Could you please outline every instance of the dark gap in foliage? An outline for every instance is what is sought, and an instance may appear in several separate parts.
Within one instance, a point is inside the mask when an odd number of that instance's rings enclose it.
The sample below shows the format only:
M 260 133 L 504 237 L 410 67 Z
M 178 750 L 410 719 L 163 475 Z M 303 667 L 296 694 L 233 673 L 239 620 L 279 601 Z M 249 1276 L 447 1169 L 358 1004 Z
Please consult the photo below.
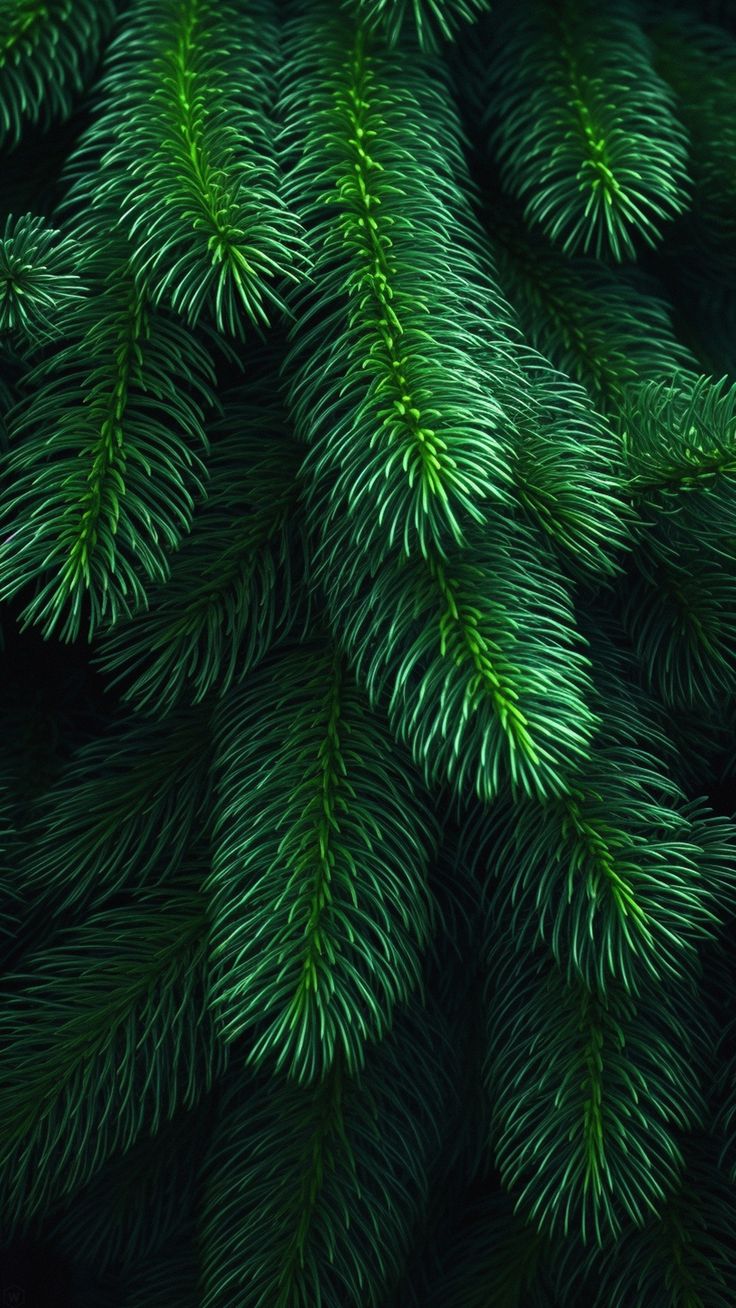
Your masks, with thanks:
M 50 1244 L 42 1239 L 37 1242 L 19 1240 L 0 1248 L 0 1303 L 3 1308 L 75 1308 L 75 1300 L 72 1293 L 72 1273 L 70 1263 Z

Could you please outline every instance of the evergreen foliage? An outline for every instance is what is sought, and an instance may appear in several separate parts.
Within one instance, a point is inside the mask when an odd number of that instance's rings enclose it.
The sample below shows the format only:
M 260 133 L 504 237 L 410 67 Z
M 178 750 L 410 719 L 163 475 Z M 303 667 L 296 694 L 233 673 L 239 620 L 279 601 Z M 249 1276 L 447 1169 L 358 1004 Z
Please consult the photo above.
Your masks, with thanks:
M 597 1308 L 623 1308 L 630 1302 L 631 1286 L 629 1267 L 636 1266 L 639 1278 L 638 1292 L 642 1303 L 667 1303 L 725 1308 L 732 1301 L 733 1281 L 732 1247 L 736 1236 L 731 1191 L 718 1167 L 712 1139 L 696 1135 L 688 1151 L 688 1181 L 670 1195 L 658 1214 L 640 1227 L 630 1226 L 618 1245 L 615 1259 L 610 1250 L 600 1265 L 564 1269 L 567 1275 L 589 1274 L 590 1301 Z
M 53 122 L 70 114 L 76 97 L 89 83 L 115 15 L 115 0 L 6 0 L 0 13 L 0 146 L 6 150 L 19 145 L 27 126 L 39 124 L 46 129 Z
M 496 205 L 488 216 L 496 254 L 501 285 L 518 314 L 526 339 L 562 371 L 585 387 L 598 408 L 610 414 L 622 405 L 627 385 L 697 371 L 697 362 L 674 332 L 671 309 L 634 264 L 621 272 L 584 255 L 572 262 L 536 232 L 525 230 L 514 211 Z
M 443 40 L 453 38 L 459 26 L 474 19 L 490 8 L 490 0 L 343 0 L 344 5 L 351 5 L 368 30 L 377 30 L 384 34 L 391 47 L 396 45 L 403 31 L 410 27 L 414 28 L 422 49 L 431 51 L 436 50 Z
M 505 188 L 525 202 L 524 217 L 569 253 L 611 254 L 616 261 L 635 253 L 635 236 L 651 245 L 661 237 L 663 224 L 685 210 L 687 190 L 687 133 L 673 111 L 674 94 L 653 68 L 650 46 L 633 7 L 625 0 L 569 0 L 556 5 L 530 0 L 520 3 L 499 4 L 493 54 L 488 67 L 488 116 L 495 123 L 494 142 Z
M 729 1308 L 736 1300 L 736 973 L 731 946 L 736 905 L 736 269 L 733 13 L 712 0 L 136 0 L 6 0 L 0 13 L 0 659 L 0 1246 L 2 1286 L 11 1283 L 17 1247 L 51 1252 L 68 1266 L 75 1308 Z
M 189 848 L 200 836 L 212 795 L 209 762 L 210 730 L 208 716 L 186 710 L 160 724 L 134 719 L 116 725 L 114 730 L 81 746 L 37 803 L 27 825 L 28 843 L 22 868 L 21 885 L 31 901 L 53 906 L 58 917 L 89 902 L 112 898 L 122 887 L 162 880 L 175 873 Z M 68 866 L 75 867 L 74 881 L 68 881 Z
M 113 208 L 132 245 L 131 268 L 139 286 L 145 286 L 153 303 L 166 302 L 193 325 L 206 308 L 223 332 L 239 333 L 241 313 L 254 322 L 268 322 L 267 307 L 284 308 L 278 283 L 295 276 L 292 264 L 299 259 L 299 226 L 279 195 L 269 101 L 273 98 L 274 54 L 278 47 L 272 3 L 256 0 L 245 6 L 218 0 L 135 0 L 110 47 L 98 91 L 100 107 L 82 143 L 75 166 L 96 164 L 83 178 L 78 197 L 90 206 L 83 221 L 95 225 L 97 206 Z
M 272 360 L 263 357 L 263 394 L 255 386 L 236 388 L 224 399 L 224 416 L 210 425 L 211 449 L 207 495 L 182 546 L 173 557 L 169 581 L 150 590 L 149 606 L 120 622 L 100 642 L 100 663 L 112 686 L 124 681 L 123 699 L 156 713 L 169 713 L 182 698 L 197 703 L 216 687 L 221 694 L 238 681 L 281 639 L 307 628 L 312 596 L 306 584 L 309 555 L 298 474 L 304 450 L 290 434 L 275 389 L 277 379 Z
M 688 132 L 691 141 L 690 168 L 693 184 L 693 205 L 688 216 L 693 228 L 696 263 L 710 268 L 720 280 L 725 279 L 733 286 L 734 202 L 736 198 L 730 161 L 736 158 L 736 135 L 734 131 L 734 109 L 736 105 L 736 38 L 721 27 L 699 20 L 695 14 L 675 9 L 666 15 L 656 14 L 650 29 L 656 67 L 675 91 L 678 117 Z
M 3 1221 L 24 1220 L 76 1187 L 86 1183 L 116 1150 L 129 1148 L 145 1129 L 152 1133 L 181 1105 L 192 1106 L 226 1065 L 226 1051 L 216 1039 L 205 1001 L 203 969 L 204 925 L 203 904 L 194 880 L 188 889 L 183 879 L 165 892 L 141 891 L 123 906 L 90 913 L 79 925 L 62 927 L 42 948 L 28 951 L 18 969 L 4 977 L 2 1103 Z
M 583 1241 L 619 1234 L 624 1217 L 638 1226 L 659 1207 L 681 1179 L 682 1157 L 677 1136 L 701 1124 L 703 1110 L 696 1073 L 697 1049 L 687 1030 L 686 1015 L 693 998 L 683 986 L 669 993 L 658 988 L 635 999 L 622 989 L 599 994 L 579 981 L 566 982 L 558 971 L 551 971 L 545 958 L 526 957 L 521 969 L 516 951 L 509 948 L 491 973 L 494 983 L 488 1079 L 494 1110 L 494 1149 L 502 1178 L 539 1230 L 555 1235 L 579 1232 Z
M 202 494 L 206 469 L 199 452 L 207 447 L 202 408 L 215 405 L 213 365 L 206 346 L 192 339 L 176 320 L 154 310 L 147 293 L 136 285 L 125 250 L 113 242 L 90 263 L 91 293 L 83 300 L 61 348 L 41 360 L 24 378 L 25 393 L 8 417 L 10 453 L 0 514 L 3 536 L 0 545 L 0 596 L 8 598 L 24 588 L 34 588 L 23 618 L 72 641 L 86 625 L 88 635 L 145 602 L 146 581 L 169 577 L 169 553 L 190 527 L 196 497 Z
M 51 1233 L 55 1244 L 81 1265 L 103 1278 L 120 1266 L 129 1271 L 157 1256 L 159 1247 L 182 1236 L 191 1224 L 201 1189 L 199 1173 L 214 1117 L 214 1092 L 205 1093 L 192 1111 L 183 1106 L 151 1137 L 142 1136 L 126 1152 L 114 1154 L 93 1176 L 87 1185 L 74 1192 L 58 1215 Z
M 248 1057 L 259 1064 L 271 1055 L 276 1066 L 305 1081 L 323 1077 L 337 1057 L 351 1074 L 363 1064 L 363 1044 L 384 1034 L 397 1001 L 407 998 L 419 981 L 421 951 L 431 928 L 431 907 L 426 882 L 427 866 L 436 845 L 436 825 L 426 798 L 418 794 L 407 760 L 394 752 L 382 722 L 368 713 L 340 654 L 307 646 L 264 666 L 237 695 L 226 698 L 217 716 L 219 779 L 210 892 L 212 908 L 212 1004 L 224 1038 L 229 1042 L 253 1026 L 262 1030 Z M 272 706 L 267 721 L 262 712 L 264 700 Z
M 306 1090 L 285 1080 L 257 1082 L 249 1091 L 235 1079 L 204 1169 L 203 1215 L 200 1240 L 203 1252 L 205 1305 L 226 1303 L 229 1296 L 246 1294 L 255 1305 L 304 1306 L 318 1302 L 332 1308 L 346 1301 L 376 1306 L 402 1263 L 413 1219 L 419 1215 L 426 1193 L 432 1155 L 439 1147 L 441 1121 L 450 1094 L 443 1066 L 443 1028 L 427 1013 L 408 1010 L 372 1054 L 361 1079 L 349 1079 L 339 1056 L 319 1084 Z
M 17 219 L 7 218 L 0 244 L 0 333 L 15 338 L 28 345 L 36 344 L 39 338 L 61 330 L 65 315 L 81 296 L 81 285 L 73 249 L 40 219 L 28 214 Z
M 734 650 L 730 633 L 736 538 L 734 534 L 732 477 L 736 391 L 725 381 L 679 374 L 672 380 L 651 382 L 629 389 L 621 414 L 621 431 L 632 492 L 640 504 L 647 530 L 636 553 L 636 571 L 623 598 L 622 615 L 647 681 L 671 707 L 714 703 L 731 692 L 734 684 Z

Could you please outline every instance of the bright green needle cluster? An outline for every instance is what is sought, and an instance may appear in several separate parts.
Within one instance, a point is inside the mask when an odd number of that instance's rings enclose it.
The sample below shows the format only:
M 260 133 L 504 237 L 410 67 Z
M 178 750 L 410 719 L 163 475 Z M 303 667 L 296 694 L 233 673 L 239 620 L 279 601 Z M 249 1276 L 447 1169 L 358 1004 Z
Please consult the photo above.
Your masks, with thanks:
M 276 33 L 274 9 L 268 0 L 252 0 L 244 5 L 218 0 L 134 0 L 127 21 L 111 44 L 98 90 L 99 109 L 80 145 L 75 167 L 83 172 L 76 202 L 87 210 L 81 221 L 97 228 L 95 210 L 99 204 L 113 207 L 132 245 L 131 269 L 154 303 L 166 303 L 193 325 L 205 314 L 226 334 L 241 334 L 243 320 L 266 324 L 272 311 L 284 310 L 283 291 L 304 263 L 298 224 L 279 193 L 273 123 L 268 109 L 273 97 Z
M 437 844 L 436 824 L 405 757 L 395 751 L 382 723 L 368 711 L 340 654 L 308 647 L 264 664 L 241 692 L 224 700 L 216 720 L 218 782 L 212 874 L 207 884 L 212 902 L 212 1002 L 222 1035 L 229 1043 L 250 1029 L 256 1036 L 248 1058 L 257 1065 L 267 1061 L 301 1081 L 316 1081 L 339 1061 L 351 1075 L 364 1064 L 364 1045 L 381 1037 L 390 1026 L 394 1007 L 419 985 L 422 953 L 432 927 L 432 905 L 427 883 L 428 864 Z M 261 710 L 264 700 L 273 706 L 267 719 Z
M 0 511 L 0 595 L 5 599 L 34 582 L 35 590 L 24 611 L 24 620 L 71 641 L 84 629 L 90 633 L 142 604 L 146 583 L 169 575 L 168 554 L 188 529 L 206 472 L 199 451 L 207 446 L 202 410 L 215 405 L 213 365 L 206 345 L 191 341 L 176 319 L 156 312 L 147 294 L 136 283 L 123 247 L 117 244 L 97 253 L 88 270 L 91 293 L 83 299 L 58 351 L 43 358 L 26 378 L 27 391 L 14 409 L 9 433 L 8 487 Z M 38 498 L 45 506 L 39 522 Z

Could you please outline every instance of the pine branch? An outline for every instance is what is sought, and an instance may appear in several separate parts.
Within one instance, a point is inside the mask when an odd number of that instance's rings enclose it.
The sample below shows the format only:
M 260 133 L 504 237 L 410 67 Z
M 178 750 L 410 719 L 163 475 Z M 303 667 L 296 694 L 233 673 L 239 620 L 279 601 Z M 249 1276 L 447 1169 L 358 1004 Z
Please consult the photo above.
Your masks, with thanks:
M 644 525 L 622 600 L 622 617 L 650 685 L 669 707 L 714 706 L 736 686 L 734 655 L 736 600 L 734 593 L 736 522 L 734 489 L 736 413 L 736 387 L 706 378 L 680 378 L 672 384 L 650 384 L 628 388 L 620 418 L 632 502 L 638 506 Z
M 17 147 L 27 126 L 39 124 L 46 130 L 54 121 L 70 116 L 76 96 L 82 91 L 90 78 L 115 15 L 115 0 L 6 0 L 0 15 L 0 148 Z
M 620 0 L 602 4 L 587 0 L 568 0 L 555 6 L 536 0 L 521 5 L 511 0 L 497 11 L 491 35 L 493 53 L 487 71 L 486 111 L 492 127 L 492 141 L 505 188 L 524 203 L 524 218 L 531 226 L 538 226 L 568 253 L 579 251 L 621 259 L 636 255 L 635 237 L 652 246 L 660 239 L 663 225 L 685 210 L 687 202 L 687 136 L 674 114 L 675 97 L 652 65 L 652 52 L 633 4 Z
M 436 822 L 405 761 L 357 691 L 342 659 L 323 647 L 310 645 L 273 658 L 250 676 L 243 690 L 226 698 L 216 718 L 219 772 L 212 873 L 205 884 L 211 899 L 211 1001 L 220 1033 L 229 1041 L 252 1029 L 258 1034 L 248 1059 L 257 1065 L 270 1061 L 303 1082 L 324 1077 L 338 1058 L 350 1075 L 363 1064 L 365 1044 L 386 1035 L 396 1003 L 406 999 L 421 981 L 421 951 L 433 924 L 426 880 L 428 861 L 437 839 Z
M 262 390 L 249 384 L 224 397 L 225 417 L 207 430 L 212 443 L 206 501 L 195 512 L 192 531 L 172 559 L 170 580 L 150 592 L 148 608 L 118 625 L 102 639 L 97 660 L 105 672 L 114 674 L 109 685 L 125 684 L 122 700 L 157 714 L 168 714 L 184 697 L 196 703 L 215 689 L 219 695 L 241 682 L 275 644 L 307 627 L 311 605 L 305 586 L 308 562 L 297 475 L 304 449 L 288 436 L 279 403 L 273 398 L 269 373 Z
M 647 1222 L 642 1228 L 629 1226 L 623 1231 L 618 1243 L 592 1264 L 595 1308 L 660 1308 L 664 1303 L 682 1308 L 731 1308 L 736 1274 L 736 1226 L 734 1222 L 732 1189 L 718 1170 L 712 1142 L 696 1137 L 687 1147 L 687 1182 L 668 1199 L 657 1220 Z
M 604 411 L 616 413 L 623 401 L 626 387 L 633 382 L 657 381 L 697 370 L 694 356 L 675 338 L 670 309 L 641 276 L 628 269 L 626 275 L 590 258 L 569 259 L 533 232 L 526 232 L 510 215 L 501 221 L 490 216 L 497 257 L 499 281 L 518 314 L 528 342 L 563 372 L 586 387 L 594 402 Z
M 167 302 L 193 326 L 203 314 L 212 318 L 220 331 L 242 337 L 244 320 L 266 324 L 273 310 L 284 311 L 283 289 L 304 272 L 304 252 L 299 227 L 281 197 L 271 114 L 278 35 L 270 0 L 252 0 L 245 6 L 225 0 L 133 0 L 110 50 L 100 89 L 100 106 L 71 166 L 78 177 L 73 200 L 83 222 L 94 229 L 100 205 L 112 207 L 132 243 L 132 273 L 154 303 Z
M 199 1239 L 203 1260 L 203 1308 L 224 1308 L 236 1299 L 245 1308 L 364 1308 L 378 1308 L 385 1288 L 400 1267 L 412 1225 L 426 1203 L 429 1165 L 438 1142 L 447 1091 L 443 1078 L 442 1031 L 425 1013 L 398 1018 L 392 1031 L 370 1055 L 360 1081 L 347 1079 L 339 1057 L 324 1082 L 308 1089 L 279 1079 L 260 1082 L 226 1104 L 205 1171 L 205 1199 Z
M 336 531 L 324 541 L 330 555 L 315 558 L 315 572 L 325 589 L 331 622 L 373 704 L 387 713 L 394 734 L 408 745 L 429 786 L 436 787 L 448 782 L 459 796 L 474 791 L 483 801 L 492 798 L 509 781 L 513 789 L 535 796 L 565 793 L 576 768 L 587 755 L 596 720 L 585 700 L 590 688 L 587 660 L 580 651 L 569 597 L 554 559 L 521 524 L 491 522 L 470 547 L 447 562 L 388 559 L 381 565 L 348 546 Z M 315 522 L 323 516 L 324 505 L 314 511 Z
M 400 1277 L 384 1301 L 383 1308 L 421 1308 L 452 1301 L 454 1292 L 458 1295 L 457 1308 L 471 1304 L 472 1295 L 469 1282 L 457 1264 L 483 1257 L 502 1237 L 503 1216 L 495 1222 L 488 1208 L 484 1209 L 483 1232 L 476 1231 L 483 1253 L 469 1232 L 475 1206 L 472 1196 L 484 1195 L 497 1187 L 489 1145 L 491 1105 L 484 1086 L 483 1065 L 487 1052 L 486 1019 L 483 997 L 485 966 L 475 945 L 485 947 L 486 917 L 475 886 L 473 936 L 460 956 L 439 932 L 432 943 L 437 954 L 428 972 L 428 1008 L 445 1014 L 452 1037 L 451 1074 L 456 1093 L 451 1109 L 445 1116 L 442 1149 L 432 1168 L 429 1203 L 412 1233 L 411 1248 Z M 507 1307 L 498 1278 L 482 1280 L 481 1304 L 496 1302 Z M 460 880 L 471 881 L 464 866 L 453 858 L 452 869 Z
M 90 278 L 94 289 L 79 309 L 67 344 L 35 367 L 26 379 L 30 392 L 14 410 L 10 420 L 11 453 L 6 461 L 6 487 L 0 507 L 0 598 L 7 599 L 35 583 L 35 592 L 20 614 L 24 627 L 32 623 L 67 640 L 76 639 L 86 624 L 89 635 L 146 602 L 146 579 L 162 581 L 169 575 L 168 555 L 190 528 L 196 495 L 202 493 L 205 468 L 195 448 L 206 444 L 202 406 L 215 406 L 213 365 L 203 345 L 172 319 L 153 311 L 145 294 L 133 282 L 122 247 L 111 246 L 91 256 Z
M 77 1308 L 643 1308 L 724 1308 L 734 1295 L 736 1108 L 728 933 L 736 915 L 735 822 L 710 810 L 729 808 L 736 677 L 736 385 L 698 374 L 732 367 L 734 21 L 724 0 L 609 0 L 134 0 L 0 0 L 0 151 L 17 148 L 0 209 L 0 601 L 11 601 L 0 706 L 8 762 L 0 768 L 0 1236 L 60 1243 L 72 1261 Z M 677 318 L 647 273 L 611 267 L 664 237 L 664 277 Z M 485 158 L 470 158 L 457 106 L 493 138 Z M 280 341 L 251 346 L 278 314 L 290 319 L 286 360 Z M 80 646 L 49 652 L 48 674 L 31 666 L 43 635 Z M 120 16 L 96 94 L 78 106 Z M 71 144 L 67 197 L 54 214 L 58 169 Z M 130 710 L 110 714 L 96 667 Z M 39 129 L 69 119 L 54 145 Z M 484 219 L 470 165 L 487 188 Z
M 481 236 L 453 172 L 460 148 L 458 124 L 438 67 L 434 86 L 423 61 L 398 96 L 399 59 L 372 47 L 364 32 L 316 0 L 288 28 L 281 110 L 285 118 L 285 143 L 295 161 L 286 178 L 285 191 L 308 231 L 314 258 L 314 284 L 293 298 L 297 319 L 290 367 L 297 370 L 289 397 L 299 438 L 318 448 L 314 460 L 320 473 L 335 476 L 336 488 L 358 520 L 364 547 L 401 546 L 408 553 L 444 550 L 448 541 L 463 541 L 467 522 L 482 522 L 490 506 L 509 503 L 509 425 L 497 396 L 514 364 L 503 357 L 505 311 L 482 263 Z M 481 316 L 470 301 L 471 289 L 490 305 L 483 335 L 497 338 L 499 358 L 483 358 L 474 329 Z M 432 135 L 435 163 L 420 134 Z M 313 106 L 306 123 L 302 108 L 306 99 Z M 313 358 L 319 340 L 320 360 Z
M 695 961 L 697 942 L 714 934 L 720 918 L 713 910 L 724 875 L 717 861 L 713 867 L 696 839 L 696 821 L 704 821 L 707 837 L 709 814 L 699 806 L 664 802 L 661 795 L 674 790 L 652 767 L 642 767 L 635 748 L 602 748 L 579 780 L 581 788 L 539 810 L 528 800 L 500 805 L 487 839 L 493 838 L 492 866 L 498 867 L 501 880 L 499 894 L 519 940 L 528 945 L 538 936 L 547 941 L 561 967 L 604 992 L 619 979 L 633 992 L 638 988 L 637 975 L 644 969 L 660 981 L 685 974 Z M 727 850 L 734 834 L 725 828 L 722 836 Z
M 606 998 L 589 992 L 579 981 L 569 986 L 546 957 L 521 956 L 508 943 L 498 948 L 488 1009 L 492 1013 L 489 1037 L 488 1088 L 494 1108 L 494 1142 L 497 1166 L 519 1209 L 543 1232 L 558 1237 L 578 1233 L 584 1242 L 618 1238 L 627 1220 L 641 1223 L 660 1210 L 667 1196 L 679 1186 L 683 1160 L 676 1133 L 694 1128 L 704 1113 L 698 1082 L 698 1039 L 691 1028 L 694 997 L 690 987 L 648 990 L 637 1003 L 619 987 L 612 987 Z
M 476 1191 L 486 1185 L 494 1163 L 488 1146 L 490 1111 L 483 1078 L 483 1064 L 486 1052 L 485 1009 L 483 998 L 485 967 L 481 952 L 485 947 L 485 916 L 478 905 L 478 890 L 460 863 L 441 854 L 437 866 L 445 868 L 448 877 L 456 877 L 474 920 L 461 922 L 461 937 L 452 939 L 452 923 L 447 933 L 439 929 L 430 944 L 427 962 L 427 995 L 424 1008 L 443 1015 L 450 1035 L 449 1074 L 455 1094 L 444 1115 L 442 1146 L 431 1167 L 428 1202 L 412 1230 L 410 1244 L 401 1272 L 382 1302 L 382 1308 L 422 1308 L 430 1301 L 432 1289 L 439 1283 L 446 1245 L 457 1221 L 462 1221 L 462 1208 L 469 1185 Z M 454 888 L 448 885 L 446 894 L 440 896 L 438 911 L 445 922 L 448 900 Z
M 23 346 L 33 347 L 62 333 L 68 311 L 74 308 L 81 297 L 83 290 L 78 270 L 79 252 L 61 233 L 49 227 L 42 219 L 26 214 L 16 218 L 7 216 L 0 240 L 0 334 L 8 334 Z
M 287 139 L 297 159 L 287 182 L 316 250 L 315 289 L 299 301 L 290 402 L 298 434 L 311 448 L 304 465 L 307 512 L 321 547 L 321 580 L 334 626 L 374 703 L 390 684 L 392 725 L 430 779 L 472 785 L 483 798 L 493 794 L 506 767 L 516 783 L 535 793 L 563 787 L 561 775 L 586 748 L 591 721 L 584 705 L 585 663 L 576 651 L 568 596 L 551 560 L 529 532 L 506 516 L 516 431 L 503 412 L 507 396 L 523 411 L 529 383 L 514 356 L 509 315 L 489 275 L 482 240 L 456 176 L 465 177 L 457 118 L 438 70 L 416 60 L 407 84 L 406 69 L 317 3 L 292 23 L 287 40 L 289 84 L 283 99 Z M 301 107 L 306 98 L 315 110 L 305 132 Z M 322 354 L 318 365 L 313 358 L 318 336 Z
M 133 719 L 81 747 L 37 805 L 29 827 L 30 844 L 19 881 L 30 901 L 60 921 L 93 903 L 97 909 L 122 889 L 166 881 L 176 872 L 204 827 L 211 802 L 209 719 L 206 713 L 188 710 L 168 718 L 164 724 Z
M 736 385 L 706 377 L 679 374 L 676 379 L 627 388 L 621 408 L 620 427 L 628 464 L 628 494 L 646 505 L 647 518 L 676 516 L 677 528 L 689 532 L 693 537 L 716 546 L 736 536 Z
M 420 1262 L 431 1279 L 435 1238 L 453 1207 L 453 1194 L 487 1176 L 493 1161 L 488 1145 L 490 1113 L 484 1082 L 483 1067 L 486 1051 L 486 1023 L 484 997 L 486 932 L 486 912 L 477 883 L 457 858 L 456 838 L 448 819 L 443 820 L 442 846 L 430 869 L 430 889 L 433 894 L 438 925 L 425 950 L 426 1009 L 443 1014 L 450 1032 L 451 1052 L 450 1076 L 455 1092 L 452 1109 L 446 1116 L 442 1148 L 433 1167 L 430 1204 L 414 1234 L 412 1254 L 394 1291 L 396 1308 L 410 1300 L 409 1284 L 419 1304 L 422 1300 L 422 1278 L 416 1275 Z M 426 1261 L 421 1250 L 431 1246 L 431 1253 Z M 437 803 L 441 813 L 445 805 Z
M 721 286 L 725 280 L 733 287 L 736 268 L 733 251 L 736 238 L 736 125 L 736 40 L 723 28 L 701 20 L 694 13 L 680 12 L 668 5 L 664 14 L 651 15 L 649 31 L 655 64 L 659 73 L 674 91 L 677 113 L 687 130 L 691 143 L 689 168 L 693 178 L 692 239 L 685 267 L 689 264 L 712 270 Z
M 406 26 L 414 26 L 421 50 L 434 51 L 443 41 L 452 40 L 461 25 L 474 22 L 480 14 L 490 9 L 490 0 L 343 0 L 343 6 L 352 6 L 369 30 L 378 29 L 383 32 L 390 47 L 397 45 Z
M 213 1104 L 207 1095 L 192 1110 L 179 1110 L 152 1138 L 140 1138 L 130 1149 L 111 1158 L 81 1191 L 67 1198 L 63 1211 L 47 1223 L 48 1239 L 72 1262 L 85 1263 L 103 1277 L 114 1268 L 118 1274 L 152 1259 L 169 1242 L 186 1233 L 193 1221 L 199 1196 L 198 1171 L 214 1119 Z
M 545 940 L 571 986 L 580 981 L 601 995 L 622 985 L 633 994 L 654 982 L 664 985 L 685 981 L 697 966 L 697 948 L 703 941 L 714 939 L 724 916 L 736 907 L 736 883 L 733 876 L 736 830 L 729 821 L 713 815 L 704 800 L 687 800 L 662 763 L 672 751 L 654 724 L 643 719 L 624 682 L 609 675 L 598 679 L 600 725 L 591 759 L 581 768 L 569 793 L 541 805 L 528 798 L 500 798 L 488 811 L 480 811 L 465 829 L 460 853 L 477 875 L 494 879 L 491 892 L 520 949 L 533 950 L 537 941 Z
M 187 887 L 142 890 L 123 907 L 96 912 L 80 925 L 61 929 L 53 940 L 25 957 L 18 971 L 4 978 L 0 998 L 0 1034 L 5 1052 L 0 1073 L 0 1156 L 4 1218 L 9 1223 L 25 1220 L 86 1183 L 115 1151 L 129 1149 L 145 1129 L 152 1133 L 182 1105 L 192 1107 L 225 1067 L 226 1053 L 215 1039 L 204 1001 L 204 959 L 206 927 L 202 901 L 195 887 L 197 878 Z
M 595 742 L 638 747 L 645 762 L 656 760 L 655 768 L 676 787 L 675 777 L 678 761 L 678 746 L 671 733 L 672 723 L 671 716 L 657 700 L 642 687 L 636 657 L 628 642 L 617 611 L 609 601 L 610 592 L 604 592 L 579 611 L 578 622 L 593 668 L 593 689 L 591 700 L 598 714 L 598 733 Z
M 646 755 L 657 760 L 657 769 L 689 797 L 711 793 L 723 770 L 722 757 L 733 734 L 734 712 L 719 703 L 706 712 L 702 707 L 672 710 L 644 686 L 640 666 L 614 606 L 603 614 L 598 606 L 587 613 L 580 625 L 588 642 L 591 661 L 596 669 L 595 681 L 605 700 L 604 716 L 610 728 L 614 725 L 622 742 L 640 746 Z M 710 889 L 715 891 L 719 882 L 713 881 Z
M 648 684 L 668 707 L 720 709 L 724 698 L 733 694 L 736 683 L 736 584 L 733 559 L 724 560 L 720 554 L 693 546 L 693 542 L 671 530 L 666 538 L 647 541 L 648 549 L 640 549 L 636 561 L 637 571 L 629 577 L 622 599 L 622 617 Z
M 613 424 L 597 413 L 585 392 L 539 354 L 519 348 L 519 357 L 529 389 L 522 406 L 510 400 L 508 406 L 516 427 L 514 476 L 518 500 L 530 522 L 549 539 L 559 557 L 562 568 L 573 575 L 612 574 L 622 571 L 618 557 L 631 542 L 631 532 L 637 518 L 626 501 L 620 442 Z

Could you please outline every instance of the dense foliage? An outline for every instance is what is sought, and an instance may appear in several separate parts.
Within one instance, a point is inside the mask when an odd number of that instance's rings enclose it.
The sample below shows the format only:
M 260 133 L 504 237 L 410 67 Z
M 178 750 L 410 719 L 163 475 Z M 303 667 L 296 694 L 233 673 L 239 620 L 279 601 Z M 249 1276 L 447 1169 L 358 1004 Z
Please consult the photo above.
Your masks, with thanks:
M 4 1281 L 40 1304 L 42 1263 L 80 1308 L 730 1308 L 736 1301 L 736 973 L 731 942 L 736 891 L 736 15 L 716 0 L 3 0 L 0 9 L 0 592 L 2 755 L 0 762 L 0 1225 Z

